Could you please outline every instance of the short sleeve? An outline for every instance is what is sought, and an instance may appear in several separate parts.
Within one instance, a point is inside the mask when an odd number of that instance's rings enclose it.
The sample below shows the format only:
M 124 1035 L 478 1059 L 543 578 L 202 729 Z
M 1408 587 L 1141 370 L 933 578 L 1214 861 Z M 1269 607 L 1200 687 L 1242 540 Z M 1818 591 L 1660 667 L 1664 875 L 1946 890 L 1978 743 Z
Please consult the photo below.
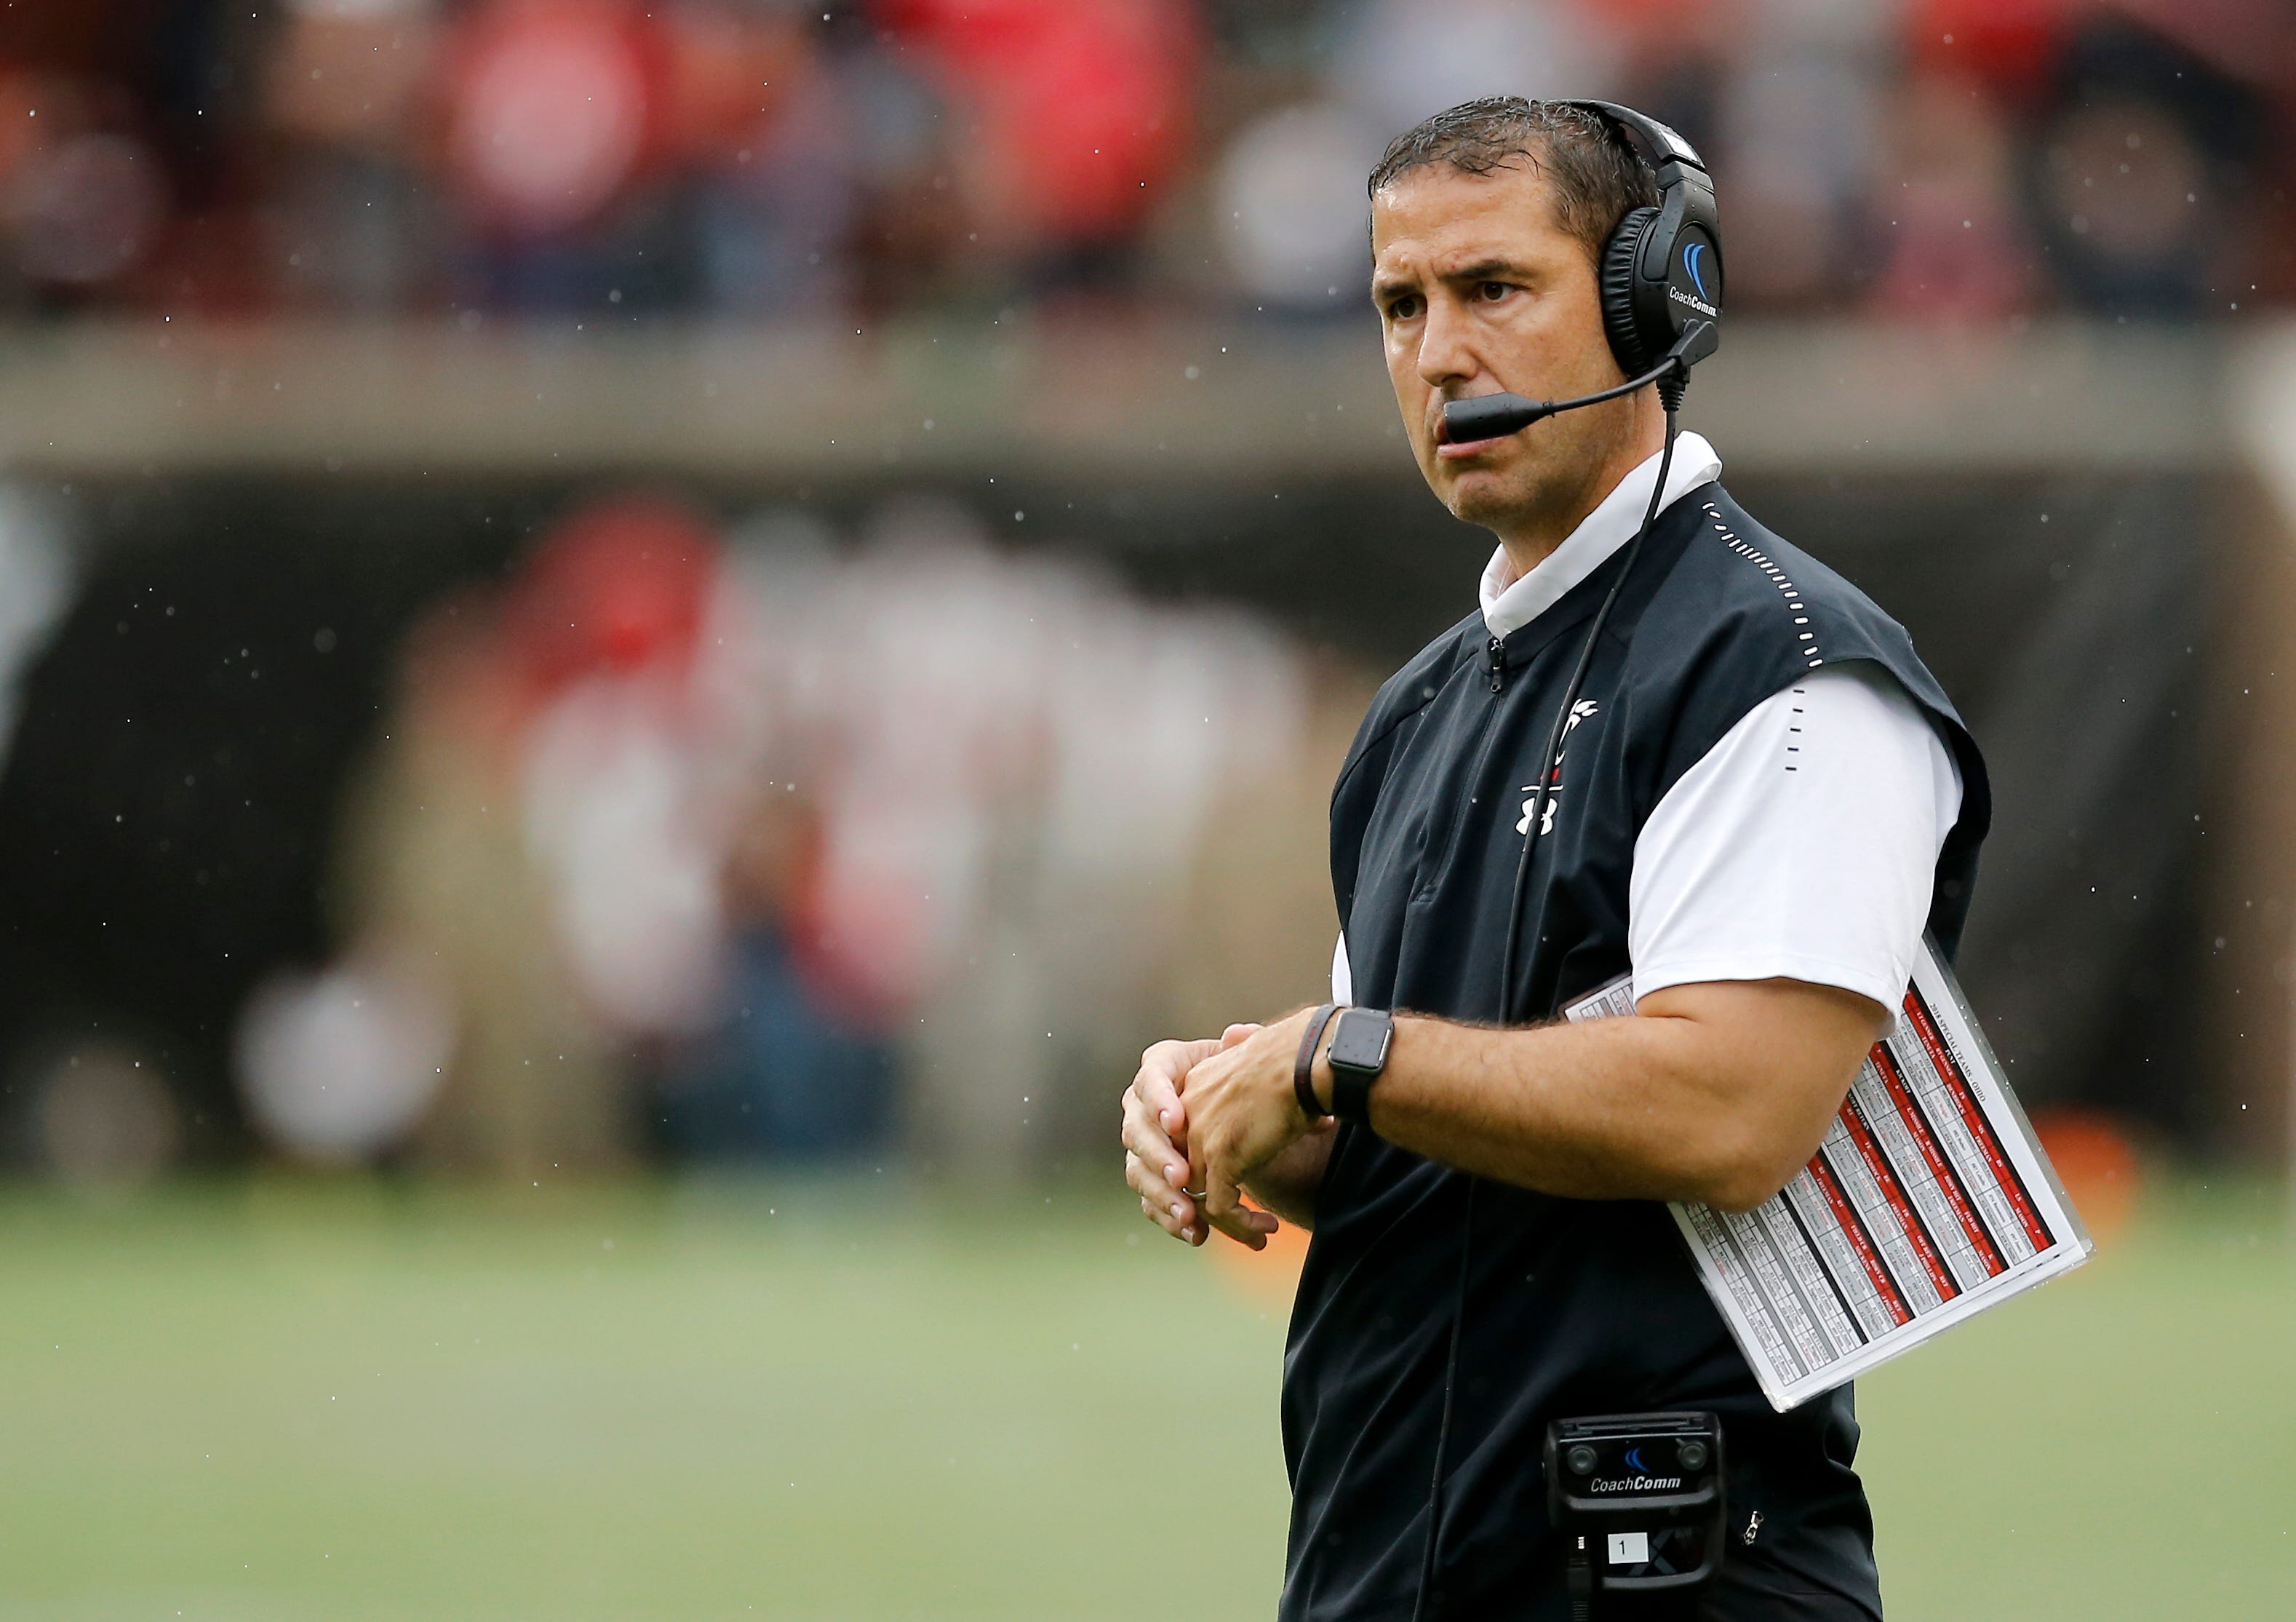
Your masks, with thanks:
M 1939 852 L 1958 815 L 1963 786 L 1949 748 L 1899 683 L 1881 666 L 1861 661 L 1827 666 L 1752 709 L 1669 790 L 1647 819 L 1636 844 L 1629 893 L 1629 947 L 1636 999 L 1677 984 L 1784 977 L 1847 989 L 1877 1001 L 1894 1017 L 1922 943 Z

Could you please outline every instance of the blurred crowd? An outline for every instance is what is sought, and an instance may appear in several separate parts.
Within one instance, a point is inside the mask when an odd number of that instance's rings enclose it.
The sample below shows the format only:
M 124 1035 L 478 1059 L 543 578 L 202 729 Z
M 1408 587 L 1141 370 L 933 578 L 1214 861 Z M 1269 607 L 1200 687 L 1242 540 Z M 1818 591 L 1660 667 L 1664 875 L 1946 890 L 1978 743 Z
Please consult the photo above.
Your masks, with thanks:
M 218 597 L 186 589 L 217 572 L 205 546 L 89 545 L 85 514 L 29 484 L 0 483 L 0 819 L 18 855 L 0 885 L 0 1160 L 97 1186 L 246 1156 L 529 1178 L 668 1163 L 900 1162 L 1001 1181 L 1102 1142 L 1113 1095 L 1146 1042 L 1311 996 L 1330 963 L 1327 786 L 1375 678 L 1235 605 L 1152 599 L 1075 545 L 1015 550 L 945 496 L 890 492 L 832 518 L 818 505 L 767 505 L 732 519 L 658 486 L 608 486 L 551 500 L 510 553 L 446 565 L 363 625 L 356 577 L 232 566 Z M 373 657 L 372 679 L 334 676 L 340 659 Z
M 436 604 L 413 632 L 381 741 L 347 794 L 330 887 L 333 959 L 272 974 L 238 1012 L 233 1065 L 250 1123 L 275 1149 L 318 1162 L 406 1157 L 432 1166 L 515 1173 L 607 1169 L 659 1154 L 685 1161 L 908 1154 L 927 1162 L 1012 1172 L 1058 1137 L 1168 1018 L 1192 975 L 1226 998 L 1294 941 L 1323 942 L 1284 913 L 1324 911 L 1317 777 L 1302 761 L 1312 705 L 1307 670 L 1286 640 L 1234 612 L 1152 607 L 1072 564 L 991 550 L 970 519 L 938 503 L 892 503 L 849 539 L 794 510 L 768 511 L 728 532 L 668 498 L 627 495 L 578 507 L 502 582 L 471 587 Z M 1291 844 L 1216 941 L 1187 940 L 1183 926 L 1238 827 Z
M 767 318 L 879 316 L 1062 299 L 1306 315 L 1362 309 L 1364 175 L 1387 137 L 1439 107 L 1488 92 L 1610 95 L 1676 122 L 1715 162 L 1734 241 L 1734 303 L 1984 318 L 2057 308 L 2174 319 L 2296 298 L 2289 111 L 2296 100 L 2296 11 L 2276 0 L 18 0 L 0 23 L 0 301 L 20 317 L 111 309 L 194 316 L 726 315 Z

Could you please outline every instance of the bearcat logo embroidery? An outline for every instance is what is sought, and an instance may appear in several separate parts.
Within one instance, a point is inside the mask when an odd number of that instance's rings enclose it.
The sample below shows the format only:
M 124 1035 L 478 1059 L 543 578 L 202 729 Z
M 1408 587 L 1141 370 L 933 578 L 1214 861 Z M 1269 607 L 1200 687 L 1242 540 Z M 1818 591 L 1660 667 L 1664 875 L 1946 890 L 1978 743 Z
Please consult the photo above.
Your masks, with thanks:
M 1555 767 L 1551 776 L 1544 814 L 1540 819 L 1540 837 L 1551 833 L 1560 800 L 1562 767 L 1567 757 L 1567 751 L 1558 754 Z M 1599 702 L 1589 699 L 1575 703 L 1563 729 L 1563 738 L 1599 712 Z M 1521 792 L 1529 796 L 1522 801 L 1521 815 L 1514 827 L 1518 835 L 1527 834 L 1537 805 L 1538 784 L 1522 786 Z

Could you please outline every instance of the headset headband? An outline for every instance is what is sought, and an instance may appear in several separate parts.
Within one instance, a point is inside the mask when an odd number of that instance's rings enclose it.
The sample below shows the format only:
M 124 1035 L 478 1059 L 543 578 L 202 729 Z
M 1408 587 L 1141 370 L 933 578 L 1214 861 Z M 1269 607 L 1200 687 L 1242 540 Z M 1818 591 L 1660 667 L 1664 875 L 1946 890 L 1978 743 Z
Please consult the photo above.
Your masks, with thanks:
M 1670 182 L 1664 170 L 1671 165 L 1686 164 L 1705 177 L 1708 168 L 1693 147 L 1677 131 L 1636 111 L 1620 104 L 1596 100 L 1578 100 L 1563 103 L 1592 111 L 1613 124 L 1636 155 L 1653 171 L 1662 187 Z

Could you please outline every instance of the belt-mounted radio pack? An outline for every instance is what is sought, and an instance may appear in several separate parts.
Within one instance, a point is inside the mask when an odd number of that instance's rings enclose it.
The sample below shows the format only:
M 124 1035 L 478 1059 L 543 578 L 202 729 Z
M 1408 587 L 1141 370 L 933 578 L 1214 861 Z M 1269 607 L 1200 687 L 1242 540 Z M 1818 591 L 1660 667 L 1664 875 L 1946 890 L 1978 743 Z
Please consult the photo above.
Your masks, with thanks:
M 1718 1419 L 1710 1412 L 1657 1412 L 1558 1420 L 1548 1429 L 1544 1448 L 1549 1524 L 1564 1543 L 1574 1622 L 1603 1614 L 1603 1596 L 1670 1596 L 1683 1601 L 1682 1613 L 1722 1568 L 1725 1533 L 1724 1439 Z

